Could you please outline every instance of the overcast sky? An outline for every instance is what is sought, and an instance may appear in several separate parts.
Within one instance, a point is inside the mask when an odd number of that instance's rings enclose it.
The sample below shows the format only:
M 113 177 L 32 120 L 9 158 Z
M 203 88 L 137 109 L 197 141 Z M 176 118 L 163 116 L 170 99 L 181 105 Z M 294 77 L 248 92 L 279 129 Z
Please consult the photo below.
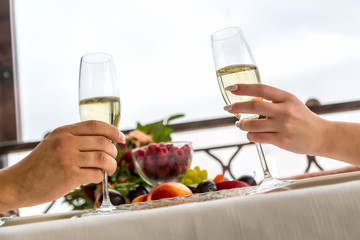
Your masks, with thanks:
M 120 87 L 122 108 L 121 129 L 134 128 L 137 121 L 146 122 L 161 119 L 175 113 L 185 113 L 186 117 L 180 121 L 187 121 L 229 116 L 222 110 L 224 104 L 217 86 L 211 48 L 210 35 L 221 28 L 237 25 L 242 28 L 252 50 L 258 65 L 263 83 L 270 84 L 295 93 L 303 101 L 315 96 L 323 103 L 327 103 L 359 99 L 358 65 L 360 61 L 360 2 L 353 0 L 336 1 L 312 0 L 295 1 L 281 0 L 270 1 L 214 0 L 151 1 L 145 0 L 119 1 L 115 0 L 60 0 L 55 1 L 41 0 L 14 0 L 15 4 L 18 75 L 21 98 L 22 137 L 25 141 L 41 139 L 44 133 L 61 125 L 79 121 L 78 108 L 78 75 L 80 58 L 85 52 L 104 51 L 113 55 Z

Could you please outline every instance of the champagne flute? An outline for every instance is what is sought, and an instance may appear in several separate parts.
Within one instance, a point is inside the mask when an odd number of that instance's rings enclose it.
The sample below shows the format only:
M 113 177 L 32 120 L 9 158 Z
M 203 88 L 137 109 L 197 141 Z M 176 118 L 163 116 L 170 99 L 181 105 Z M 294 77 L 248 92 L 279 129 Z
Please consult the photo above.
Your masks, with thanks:
M 253 56 L 241 30 L 239 27 L 229 27 L 215 32 L 211 37 L 213 54 L 218 82 L 224 100 L 228 105 L 237 102 L 256 100 L 251 96 L 238 96 L 224 89 L 229 86 L 240 83 L 247 84 L 260 84 L 261 82 L 259 72 Z M 256 193 L 269 191 L 276 188 L 281 188 L 290 184 L 295 181 L 282 181 L 274 178 L 270 173 L 262 147 L 260 143 L 255 143 L 263 171 L 264 177 L 262 184 L 255 190 Z M 260 117 L 256 114 L 235 114 L 238 119 L 255 119 Z
M 119 91 L 112 56 L 106 53 L 89 53 L 81 57 L 79 80 L 79 108 L 81 121 L 94 120 L 102 121 L 110 124 L 116 127 L 119 127 L 120 117 L 120 104 Z M 115 208 L 110 201 L 108 187 L 108 179 L 106 171 L 104 171 L 104 178 L 102 182 L 103 192 L 103 200 L 101 206 L 97 210 L 97 212 L 110 212 Z

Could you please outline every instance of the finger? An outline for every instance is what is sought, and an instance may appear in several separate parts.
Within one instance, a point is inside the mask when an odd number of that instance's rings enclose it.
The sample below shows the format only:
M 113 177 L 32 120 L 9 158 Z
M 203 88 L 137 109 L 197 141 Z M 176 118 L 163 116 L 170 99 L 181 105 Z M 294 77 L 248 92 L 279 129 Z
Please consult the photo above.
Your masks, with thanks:
M 78 145 L 77 148 L 78 149 L 82 152 L 95 151 L 101 151 L 106 153 L 111 156 L 111 157 L 116 158 L 118 153 L 115 145 L 105 137 L 103 136 L 76 136 L 76 141 Z
M 102 170 L 101 169 L 89 168 L 83 168 L 80 173 L 81 175 L 81 180 L 80 184 L 98 183 L 102 182 L 104 178 L 104 174 Z
M 82 152 L 77 160 L 77 166 L 81 168 L 95 168 L 100 169 L 104 171 L 107 171 L 108 175 L 110 175 L 114 174 L 115 170 L 116 170 L 117 164 L 116 160 L 109 155 L 103 152 L 99 151 L 94 151 L 96 152 Z
M 270 144 L 277 145 L 276 142 L 277 137 L 278 139 L 278 133 L 270 132 L 263 132 L 259 133 L 253 132 L 249 132 L 247 135 L 248 140 L 251 142 L 262 143 L 266 143 Z
M 70 133 L 74 135 L 85 136 L 92 136 L 96 135 L 100 136 L 104 136 L 109 139 L 117 143 L 124 143 L 125 141 L 125 137 L 123 133 L 119 131 L 116 127 L 104 122 L 91 120 L 92 121 L 86 121 L 77 123 L 72 125 L 68 125 L 69 131 Z
M 269 117 L 275 116 L 278 111 L 278 107 L 276 104 L 268 102 L 258 101 L 247 101 L 245 102 L 238 102 L 224 107 L 224 110 L 228 111 L 229 113 L 236 114 L 243 114 L 250 113 L 257 114 Z
M 252 119 L 248 120 L 242 120 L 237 122 L 236 125 L 238 127 L 242 130 L 244 131 L 251 132 L 277 132 L 277 129 L 275 129 L 276 124 L 275 126 L 273 119 Z
M 243 95 L 261 97 L 265 99 L 269 100 L 273 102 L 282 102 L 286 100 L 291 94 L 285 91 L 281 90 L 277 88 L 262 84 L 237 84 L 227 87 L 227 90 L 231 91 L 234 94 L 239 95 Z

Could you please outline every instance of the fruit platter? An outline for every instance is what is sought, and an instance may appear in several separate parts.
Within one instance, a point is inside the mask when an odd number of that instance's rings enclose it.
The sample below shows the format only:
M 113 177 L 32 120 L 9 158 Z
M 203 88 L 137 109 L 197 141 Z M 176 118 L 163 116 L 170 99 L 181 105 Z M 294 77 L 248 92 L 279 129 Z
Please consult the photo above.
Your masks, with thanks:
M 127 196 L 124 196 L 119 192 L 110 189 L 110 199 L 113 205 L 117 206 L 117 209 L 122 210 L 137 210 L 155 208 L 175 205 L 194 202 L 199 202 L 247 195 L 257 188 L 256 183 L 253 177 L 246 175 L 241 177 L 237 180 L 227 180 L 223 174 L 218 174 L 214 179 L 207 179 L 207 174 L 206 170 L 202 170 L 197 166 L 193 169 L 189 169 L 187 173 L 190 173 L 184 175 L 180 182 L 165 181 L 151 188 L 142 186 L 138 184 L 131 188 Z M 95 204 L 96 207 L 101 206 L 102 198 L 101 193 Z M 184 185 L 189 182 L 193 183 L 190 185 Z M 162 146 L 163 142 L 158 145 Z
M 145 125 L 138 124 L 137 128 L 126 135 L 126 144 L 116 144 L 118 151 L 117 161 L 118 165 L 116 172 L 108 178 L 109 186 L 109 196 L 112 204 L 119 209 L 135 210 L 160 207 L 180 204 L 185 203 L 205 201 L 238 196 L 243 196 L 248 195 L 256 187 L 256 183 L 253 177 L 249 176 L 244 176 L 235 180 L 227 180 L 221 172 L 212 178 L 209 178 L 206 169 L 202 169 L 198 166 L 192 167 L 193 150 L 191 142 L 187 141 L 175 142 L 171 140 L 171 129 L 167 127 L 169 121 L 180 116 L 172 116 L 166 121 L 161 121 Z M 84 185 L 65 196 L 65 201 L 74 208 L 72 210 L 81 210 L 97 208 L 101 205 L 103 197 L 100 184 L 90 184 Z
M 131 188 L 125 195 L 113 189 L 109 189 L 109 196 L 111 201 L 118 209 L 135 210 L 154 208 L 174 205 L 193 202 L 199 202 L 232 197 L 237 196 L 244 196 L 250 193 L 256 187 L 256 182 L 252 176 L 244 176 L 236 180 L 227 180 L 223 174 L 217 174 L 213 179 L 209 179 L 206 170 L 201 170 L 199 166 L 195 166 L 193 170 L 190 167 L 192 152 L 191 142 L 161 142 L 159 143 L 152 143 L 143 147 L 133 149 L 132 154 L 135 167 L 140 176 L 148 185 L 137 184 Z M 96 208 L 101 205 L 102 199 L 102 193 L 96 198 L 94 206 Z
M 152 188 L 146 188 L 141 185 L 137 185 L 131 188 L 128 195 L 124 197 L 122 194 L 114 190 L 110 190 L 110 199 L 113 205 L 114 205 L 120 210 L 138 210 L 156 208 L 170 206 L 187 203 L 208 201 L 212 200 L 221 199 L 239 196 L 245 196 L 249 194 L 258 187 L 256 186 L 251 186 L 254 182 L 253 178 L 249 176 L 244 176 L 249 182 L 234 180 L 229 181 L 225 179 L 223 174 L 219 174 L 212 180 L 208 179 L 202 180 L 199 184 L 187 186 L 180 182 L 164 182 Z M 101 194 L 94 205 L 97 207 L 101 204 L 102 199 Z
M 228 181 L 223 174 L 217 174 L 213 179 L 209 179 L 206 170 L 202 170 L 197 166 L 193 169 L 190 168 L 193 150 L 190 142 L 161 142 L 159 143 L 151 143 L 145 146 L 132 149 L 132 159 L 134 163 L 136 171 L 139 175 L 148 185 L 148 187 L 138 184 L 132 187 L 126 196 L 114 190 L 110 190 L 110 201 L 119 209 L 136 210 L 161 207 L 185 203 L 205 201 L 238 196 L 243 196 L 249 194 L 256 184 L 255 180 L 250 176 L 243 176 L 241 179 Z M 102 201 L 101 193 L 96 202 L 96 207 L 100 206 Z
M 209 180 L 209 179 L 201 181 L 198 185 L 191 185 L 187 186 L 179 182 L 167 182 L 157 185 L 148 192 L 135 197 L 131 202 L 131 204 L 122 204 L 117 206 L 117 209 L 122 210 L 138 210 L 156 208 L 177 205 L 186 203 L 199 202 L 221 199 L 249 195 L 257 186 L 252 186 L 245 182 L 236 180 L 230 181 L 224 180 L 224 176 L 222 174 L 218 174 L 213 180 Z

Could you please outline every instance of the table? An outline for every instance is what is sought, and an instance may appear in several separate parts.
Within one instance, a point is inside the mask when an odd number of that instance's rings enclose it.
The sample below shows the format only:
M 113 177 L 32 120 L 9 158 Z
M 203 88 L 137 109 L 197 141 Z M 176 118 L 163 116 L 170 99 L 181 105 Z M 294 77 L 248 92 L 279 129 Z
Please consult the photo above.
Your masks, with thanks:
M 101 216 L 94 216 L 57 220 L 4 227 L 0 227 L 0 240 L 34 239 L 53 240 L 61 239 L 74 240 L 124 239 L 128 240 L 137 239 L 158 239 L 181 240 L 198 239 L 202 240 L 215 239 L 325 239 L 360 239 L 360 176 L 357 172 L 357 177 L 350 179 L 345 177 L 350 175 L 340 175 L 337 179 L 344 178 L 348 181 L 326 181 L 328 185 L 324 185 L 324 181 L 309 180 L 301 183 L 306 185 L 313 181 L 314 186 L 287 191 L 249 196 L 224 199 L 205 202 L 185 204 L 181 205 Z

